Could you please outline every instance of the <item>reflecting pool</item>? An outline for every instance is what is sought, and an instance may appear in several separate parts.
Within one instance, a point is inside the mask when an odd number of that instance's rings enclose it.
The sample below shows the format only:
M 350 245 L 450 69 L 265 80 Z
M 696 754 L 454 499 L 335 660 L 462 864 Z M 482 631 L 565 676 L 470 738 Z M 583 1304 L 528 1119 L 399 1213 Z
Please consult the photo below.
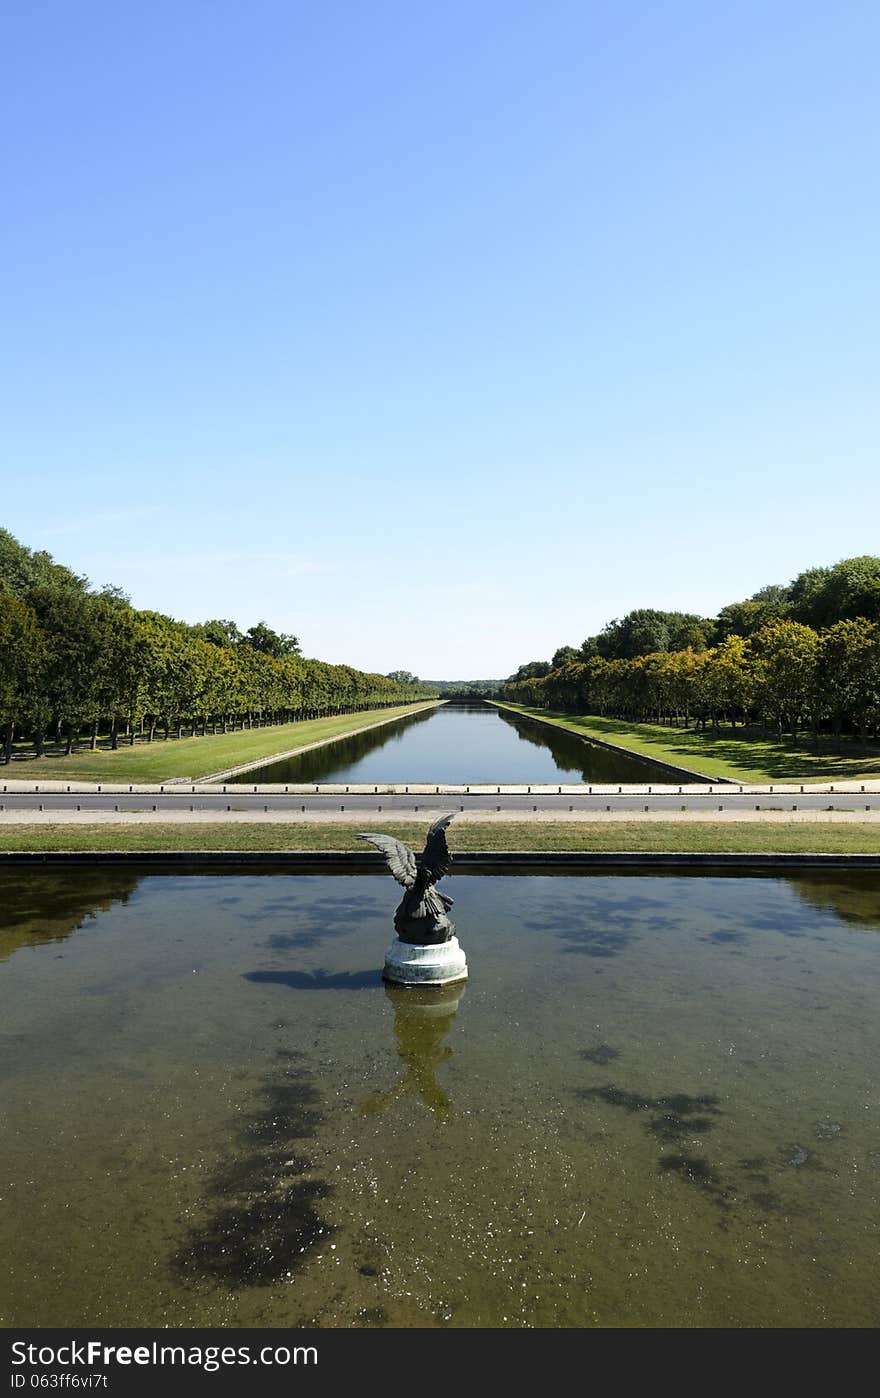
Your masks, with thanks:
M 301 754 L 256 768 L 226 781 L 245 783 L 375 783 L 528 784 L 588 782 L 596 785 L 681 782 L 688 780 L 658 763 L 614 751 L 553 726 L 484 704 L 447 705 L 414 714 Z
M 236 872 L 220 874 L 43 869 L 0 873 L 0 1323 L 7 1326 L 876 1326 L 880 1320 L 877 1250 L 880 1233 L 880 877 L 466 874 L 450 884 L 471 977 L 464 987 L 414 992 L 384 987 L 379 978 L 398 890 L 386 876 Z

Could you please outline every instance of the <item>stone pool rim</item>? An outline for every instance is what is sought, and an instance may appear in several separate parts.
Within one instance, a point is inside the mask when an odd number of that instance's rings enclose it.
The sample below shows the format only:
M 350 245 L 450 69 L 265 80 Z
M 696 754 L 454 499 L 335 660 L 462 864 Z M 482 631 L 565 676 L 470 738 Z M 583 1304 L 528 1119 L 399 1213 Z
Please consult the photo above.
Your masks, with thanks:
M 844 868 L 852 870 L 880 868 L 880 853 L 753 852 L 509 851 L 468 851 L 454 854 L 455 872 L 533 872 L 543 870 L 656 870 L 660 869 L 725 870 L 825 869 Z M 222 869 L 247 868 L 310 873 L 382 873 L 387 867 L 381 853 L 326 850 L 298 851 L 149 850 L 101 851 L 78 850 L 74 851 L 0 851 L 0 868 L 50 866 L 58 867 L 119 865 L 144 866 L 159 869 Z

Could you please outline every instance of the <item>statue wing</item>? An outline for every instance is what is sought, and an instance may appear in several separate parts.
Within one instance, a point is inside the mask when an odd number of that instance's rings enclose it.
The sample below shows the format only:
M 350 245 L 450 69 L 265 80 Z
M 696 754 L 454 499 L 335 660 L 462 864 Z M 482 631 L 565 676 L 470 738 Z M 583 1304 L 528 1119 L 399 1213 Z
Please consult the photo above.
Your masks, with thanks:
M 392 836 L 380 833 L 370 834 L 363 833 L 356 836 L 370 842 L 384 855 L 389 869 L 397 881 L 408 890 L 415 884 L 417 873 L 417 866 L 415 854 L 404 844 Z
M 454 813 L 439 817 L 431 826 L 427 836 L 425 848 L 419 862 L 429 871 L 431 883 L 435 883 L 447 873 L 452 862 L 452 857 L 448 848 L 445 831 L 454 817 Z

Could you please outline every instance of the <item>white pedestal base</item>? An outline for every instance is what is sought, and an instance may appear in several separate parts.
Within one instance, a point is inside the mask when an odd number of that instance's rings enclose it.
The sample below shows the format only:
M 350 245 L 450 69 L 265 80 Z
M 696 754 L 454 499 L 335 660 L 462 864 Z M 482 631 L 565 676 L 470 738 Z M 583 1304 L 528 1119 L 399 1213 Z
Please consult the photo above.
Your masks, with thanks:
M 401 985 L 440 986 L 465 979 L 468 975 L 466 957 L 455 935 L 446 942 L 422 945 L 405 942 L 395 937 L 385 956 L 384 979 Z

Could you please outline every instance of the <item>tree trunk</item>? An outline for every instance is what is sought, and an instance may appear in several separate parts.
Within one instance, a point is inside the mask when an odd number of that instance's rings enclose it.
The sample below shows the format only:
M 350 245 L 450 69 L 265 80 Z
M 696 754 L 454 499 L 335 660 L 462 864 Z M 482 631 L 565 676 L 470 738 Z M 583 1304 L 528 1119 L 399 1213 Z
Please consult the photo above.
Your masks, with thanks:
M 110 734 L 111 744 L 111 750 L 116 751 L 118 748 L 118 730 L 119 726 L 118 721 L 118 717 L 114 716 L 111 722 L 111 730 Z
M 11 763 L 14 731 L 14 721 L 10 720 L 7 724 L 5 733 L 4 752 L 4 760 L 7 765 Z
M 96 720 L 91 726 L 90 749 L 91 751 L 95 751 L 97 746 L 97 740 L 98 724 Z

